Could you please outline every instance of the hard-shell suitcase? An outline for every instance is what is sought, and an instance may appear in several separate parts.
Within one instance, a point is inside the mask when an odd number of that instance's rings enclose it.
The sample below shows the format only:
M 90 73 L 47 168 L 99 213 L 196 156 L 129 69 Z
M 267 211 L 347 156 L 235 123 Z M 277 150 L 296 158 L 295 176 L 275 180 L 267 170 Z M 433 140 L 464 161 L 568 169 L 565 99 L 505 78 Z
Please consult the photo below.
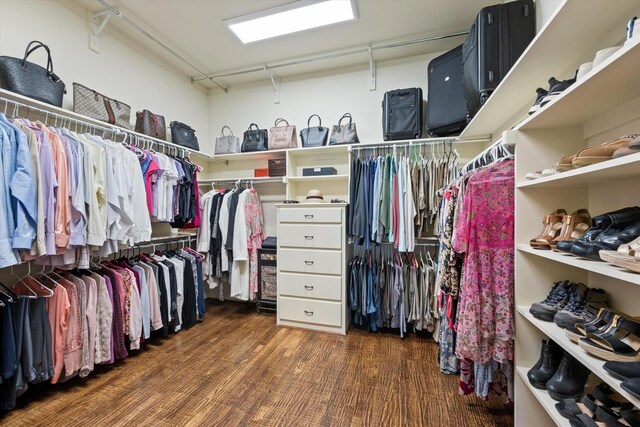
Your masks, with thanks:
M 392 140 L 421 138 L 423 125 L 422 112 L 422 107 L 423 101 L 421 88 L 409 88 L 405 89 L 399 89 L 386 92 L 382 104 L 383 115 L 382 119 L 383 123 L 383 137 L 385 141 Z
M 466 116 L 466 109 L 462 81 L 462 44 L 429 62 L 428 66 L 427 121 L 427 128 L 430 136 L 441 137 L 460 133 L 465 127 L 467 123 Z
M 517 0 L 515 1 L 483 8 L 477 16 L 463 45 L 463 70 L 464 92 L 467 108 L 467 120 L 471 120 L 486 101 L 535 36 L 535 16 L 533 0 Z

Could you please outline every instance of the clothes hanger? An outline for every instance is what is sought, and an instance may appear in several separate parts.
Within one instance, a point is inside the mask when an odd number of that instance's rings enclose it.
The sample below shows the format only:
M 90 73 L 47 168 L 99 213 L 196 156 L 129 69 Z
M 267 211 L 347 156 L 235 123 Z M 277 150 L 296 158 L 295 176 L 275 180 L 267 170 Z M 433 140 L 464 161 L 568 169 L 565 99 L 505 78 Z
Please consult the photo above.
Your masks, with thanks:
M 10 269 L 12 276 L 14 276 L 17 280 L 14 284 L 14 288 L 16 284 L 22 284 L 30 293 L 31 291 L 31 295 L 23 295 L 26 297 L 33 299 L 37 299 L 38 295 L 24 280 L 24 279 L 18 276 L 14 271 L 13 266 L 11 266 Z
M 7 288 L 4 284 L 0 283 L 0 293 L 1 293 L 7 297 L 8 301 L 12 303 L 17 301 L 18 298 L 16 294 L 12 292 L 9 288 Z M 0 302 L 2 302 L 1 299 Z

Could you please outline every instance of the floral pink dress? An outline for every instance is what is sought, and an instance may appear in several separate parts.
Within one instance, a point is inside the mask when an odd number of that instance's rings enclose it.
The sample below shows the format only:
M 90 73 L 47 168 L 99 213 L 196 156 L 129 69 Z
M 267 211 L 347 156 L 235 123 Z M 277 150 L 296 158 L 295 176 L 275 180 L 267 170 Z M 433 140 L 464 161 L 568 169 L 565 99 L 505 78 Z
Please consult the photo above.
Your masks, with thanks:
M 455 229 L 452 245 L 456 252 L 465 254 L 459 297 L 456 354 L 460 359 L 469 359 L 475 363 L 486 364 L 492 361 L 503 363 L 512 361 L 514 356 L 513 341 L 515 335 L 514 316 L 514 160 L 503 160 L 473 175 L 467 182 L 462 206 Z

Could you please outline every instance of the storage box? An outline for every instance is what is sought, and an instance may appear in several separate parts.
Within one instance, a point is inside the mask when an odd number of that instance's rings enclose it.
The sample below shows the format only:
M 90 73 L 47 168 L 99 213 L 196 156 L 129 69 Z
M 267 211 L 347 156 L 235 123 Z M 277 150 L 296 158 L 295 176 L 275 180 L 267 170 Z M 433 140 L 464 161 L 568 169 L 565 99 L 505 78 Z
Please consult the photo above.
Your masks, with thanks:
M 254 177 L 269 177 L 269 169 L 267 168 L 258 168 L 254 169 Z
M 331 167 L 314 167 L 312 168 L 303 168 L 303 176 L 316 176 L 333 175 L 337 175 L 337 171 L 335 168 Z
M 271 177 L 286 176 L 286 159 L 268 159 L 268 166 L 269 176 Z

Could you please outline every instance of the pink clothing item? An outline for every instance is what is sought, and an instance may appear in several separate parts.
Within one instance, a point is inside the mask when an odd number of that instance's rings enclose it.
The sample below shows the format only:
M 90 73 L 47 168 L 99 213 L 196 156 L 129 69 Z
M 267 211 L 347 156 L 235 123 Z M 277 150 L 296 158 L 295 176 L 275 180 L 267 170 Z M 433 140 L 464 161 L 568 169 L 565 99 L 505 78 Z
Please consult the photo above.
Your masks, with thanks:
M 79 373 L 80 377 L 85 377 L 89 374 L 86 368 L 88 366 L 89 350 L 89 338 L 87 317 L 86 313 L 87 305 L 87 287 L 84 281 L 76 276 L 70 275 L 69 277 L 72 282 L 76 285 L 76 289 L 78 293 L 79 300 L 82 334 L 81 363 Z
M 245 220 L 247 227 L 247 239 L 250 267 L 249 287 L 250 293 L 250 299 L 255 299 L 258 291 L 258 258 L 257 249 L 260 249 L 264 238 L 264 222 L 263 213 L 259 197 L 254 189 L 247 190 L 245 205 Z
M 86 286 L 87 296 L 86 311 L 85 313 L 87 321 L 88 340 L 85 344 L 87 347 L 87 358 L 85 363 L 82 367 L 80 373 L 80 377 L 86 377 L 90 372 L 94 370 L 95 358 L 95 352 L 97 313 L 97 283 L 92 277 L 84 276 L 81 278 Z
M 57 383 L 62 373 L 64 366 L 64 351 L 66 336 L 70 314 L 70 304 L 67 291 L 63 286 L 60 285 L 53 288 L 53 296 L 46 299 L 47 310 L 51 329 L 53 352 L 54 374 L 51 379 L 52 384 Z
M 504 363 L 513 360 L 515 331 L 514 314 L 514 161 L 503 160 L 473 175 L 469 179 L 463 196 L 464 200 L 455 231 L 452 247 L 456 252 L 465 254 L 458 306 L 458 321 L 456 355 L 462 359 L 466 358 L 478 363 L 485 364 L 493 361 Z
M 157 173 L 160 169 L 158 163 L 151 157 L 149 165 L 144 178 L 145 183 L 146 197 L 146 201 L 148 210 L 150 215 L 153 215 L 153 187 L 157 179 Z
M 67 333 L 65 337 L 64 354 L 64 371 L 65 377 L 69 377 L 73 375 L 81 368 L 82 354 L 82 325 L 80 315 L 80 302 L 76 286 L 68 280 L 60 280 L 59 285 L 64 287 L 67 292 L 70 305 L 69 310 L 69 317 Z
M 66 150 L 58 134 L 49 130 L 43 123 L 37 123 L 37 126 L 46 133 L 50 143 L 52 152 L 54 168 L 57 185 L 54 191 L 55 197 L 55 204 L 54 231 L 56 251 L 58 255 L 62 254 L 68 245 L 70 236 L 70 226 L 71 210 L 68 183 L 68 170 Z

